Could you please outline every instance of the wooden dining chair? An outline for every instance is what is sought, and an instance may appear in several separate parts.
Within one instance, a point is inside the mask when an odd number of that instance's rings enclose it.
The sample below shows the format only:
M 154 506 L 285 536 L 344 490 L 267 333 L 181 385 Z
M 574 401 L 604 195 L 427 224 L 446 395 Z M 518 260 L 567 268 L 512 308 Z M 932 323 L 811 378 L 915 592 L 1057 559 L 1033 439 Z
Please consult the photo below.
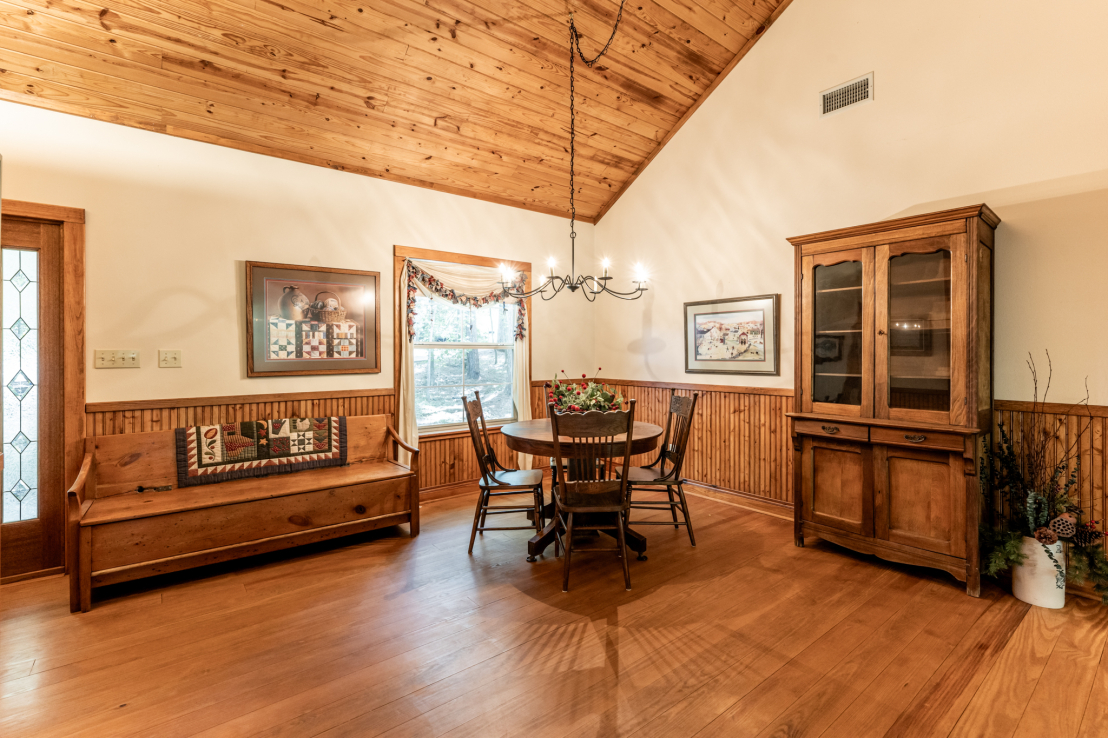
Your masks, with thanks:
M 695 547 L 695 537 L 683 485 L 682 470 L 699 392 L 690 397 L 680 396 L 672 389 L 665 432 L 658 456 L 650 465 L 642 467 L 631 467 L 627 473 L 630 490 L 630 510 L 670 510 L 673 522 L 639 520 L 633 521 L 635 525 L 673 525 L 676 529 L 683 524 L 687 529 L 691 545 Z M 664 500 L 655 497 L 643 499 L 642 494 L 649 492 L 658 493 L 664 489 L 668 499 Z M 681 513 L 681 520 L 678 520 L 678 509 Z
M 551 402 L 548 409 L 552 427 L 556 465 L 562 471 L 554 487 L 556 546 L 564 549 L 563 576 L 563 591 L 568 591 L 572 555 L 574 551 L 615 551 L 622 562 L 626 590 L 631 589 L 625 530 L 629 499 L 627 481 L 634 425 L 635 400 L 631 400 L 629 410 L 616 412 L 556 413 Z M 618 545 L 614 548 L 574 549 L 574 532 L 585 531 L 614 531 Z M 621 459 L 622 476 L 615 473 L 616 465 L 612 459 Z M 616 437 L 623 434 L 626 440 L 616 442 Z
M 472 552 L 477 533 L 489 530 L 521 530 L 534 528 L 537 532 L 541 532 L 543 523 L 542 510 L 543 499 L 542 470 L 516 470 L 507 468 L 499 462 L 489 438 L 486 422 L 478 391 L 472 401 L 462 395 L 462 402 L 481 476 L 479 482 L 480 493 L 475 513 L 468 552 Z M 497 515 L 510 513 L 530 513 L 533 517 L 532 523 L 525 526 L 486 527 L 487 515 Z M 493 497 L 532 494 L 532 503 L 526 506 L 514 505 L 490 505 Z
M 549 459 L 549 466 L 551 473 L 551 487 L 553 488 L 557 481 L 559 471 L 564 468 L 564 463 L 560 468 L 557 464 L 555 459 L 552 455 Z M 548 404 L 553 404 L 549 402 L 549 394 L 553 386 L 551 382 L 545 382 L 543 386 L 543 394 L 544 398 L 543 407 L 546 411 Z M 553 411 L 547 411 L 547 418 L 551 417 Z

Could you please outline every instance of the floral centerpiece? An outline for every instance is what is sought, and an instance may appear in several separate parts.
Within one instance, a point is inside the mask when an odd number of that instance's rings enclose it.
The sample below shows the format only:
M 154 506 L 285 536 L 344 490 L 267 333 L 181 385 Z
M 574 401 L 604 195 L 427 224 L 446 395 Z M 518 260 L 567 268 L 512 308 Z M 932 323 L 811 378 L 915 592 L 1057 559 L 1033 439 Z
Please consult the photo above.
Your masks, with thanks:
M 582 374 L 581 381 L 570 379 L 564 370 L 560 370 L 563 380 L 556 375 L 547 392 L 547 403 L 552 402 L 558 412 L 619 411 L 622 407 L 624 398 L 618 391 L 607 385 L 595 381 L 596 374 L 592 379 L 588 379 L 586 374 Z M 602 370 L 598 367 L 597 374 Z
M 1108 560 L 1105 555 L 1103 536 L 1095 520 L 1083 521 L 1084 512 L 1071 495 L 1080 480 L 1081 458 L 1081 440 L 1091 423 L 1078 423 L 1077 432 L 1067 438 L 1065 420 L 1049 418 L 1045 406 L 1051 380 L 1049 373 L 1041 402 L 1035 365 L 1033 359 L 1028 361 L 1034 387 L 1034 410 L 1026 415 L 1017 438 L 1002 422 L 998 424 L 998 442 L 994 450 L 987 441 L 979 472 L 986 496 L 986 517 L 982 526 L 981 548 L 984 572 L 992 577 L 1011 568 L 1018 579 L 1029 558 L 1041 558 L 1054 573 L 1054 587 L 1063 603 L 1066 581 L 1089 582 L 1108 605 Z M 1068 544 L 1069 556 L 1065 556 L 1061 543 Z M 1089 404 L 1087 396 L 1078 406 Z

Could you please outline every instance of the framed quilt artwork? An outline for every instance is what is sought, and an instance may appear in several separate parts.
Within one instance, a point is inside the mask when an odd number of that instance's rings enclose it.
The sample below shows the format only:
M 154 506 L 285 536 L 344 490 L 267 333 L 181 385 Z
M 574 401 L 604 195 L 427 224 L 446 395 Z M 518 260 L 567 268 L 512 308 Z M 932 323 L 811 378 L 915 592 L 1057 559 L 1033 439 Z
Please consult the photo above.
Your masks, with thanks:
M 685 373 L 747 374 L 779 375 L 779 294 L 723 299 L 685 303 Z
M 252 377 L 294 375 L 372 373 L 380 372 L 380 323 L 379 300 L 380 274 L 376 272 L 256 262 L 246 262 L 247 325 L 247 376 Z

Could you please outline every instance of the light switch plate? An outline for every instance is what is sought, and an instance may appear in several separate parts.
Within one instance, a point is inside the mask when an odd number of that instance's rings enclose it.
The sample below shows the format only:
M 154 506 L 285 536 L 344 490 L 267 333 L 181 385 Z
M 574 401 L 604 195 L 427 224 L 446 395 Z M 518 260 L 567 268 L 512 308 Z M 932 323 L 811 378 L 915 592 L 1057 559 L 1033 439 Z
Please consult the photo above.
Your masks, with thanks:
M 158 364 L 159 368 L 180 368 L 182 365 L 182 350 L 177 350 L 158 349 Z
M 99 369 L 122 368 L 140 368 L 140 352 L 137 350 L 94 350 L 94 367 Z

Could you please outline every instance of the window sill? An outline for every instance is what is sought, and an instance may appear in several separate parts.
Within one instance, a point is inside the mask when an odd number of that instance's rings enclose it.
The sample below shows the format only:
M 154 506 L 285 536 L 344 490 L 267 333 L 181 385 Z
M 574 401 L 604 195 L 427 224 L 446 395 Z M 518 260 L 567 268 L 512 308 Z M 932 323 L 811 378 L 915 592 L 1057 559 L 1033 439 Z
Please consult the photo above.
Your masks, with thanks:
M 463 428 L 459 429 L 454 428 L 450 429 L 420 431 L 418 437 L 421 441 L 425 439 L 430 440 L 441 440 L 445 439 L 469 436 L 469 428 Z M 514 420 L 506 420 L 488 424 L 488 429 L 490 433 L 498 433 L 501 427 L 518 421 Z

